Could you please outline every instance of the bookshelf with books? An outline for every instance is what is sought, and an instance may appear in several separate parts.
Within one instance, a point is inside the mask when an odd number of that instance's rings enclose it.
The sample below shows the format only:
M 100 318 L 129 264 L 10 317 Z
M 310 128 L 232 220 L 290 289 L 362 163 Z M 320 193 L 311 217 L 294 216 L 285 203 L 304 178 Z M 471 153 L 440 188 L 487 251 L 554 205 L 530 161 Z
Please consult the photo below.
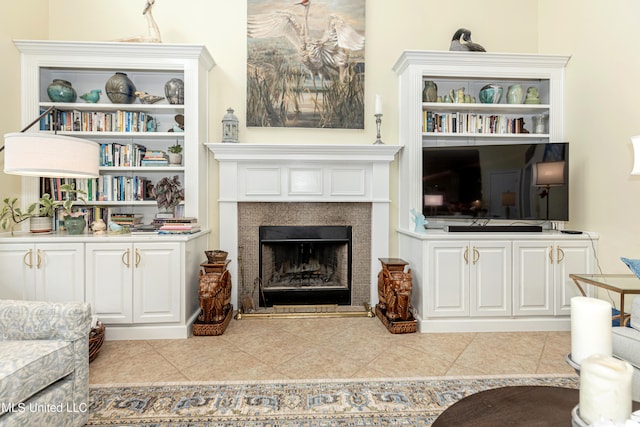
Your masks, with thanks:
M 74 180 L 75 187 L 86 192 L 84 203 L 74 205 L 86 212 L 88 226 L 84 234 L 72 236 L 59 232 L 29 237 L 29 241 L 80 244 L 83 249 L 84 297 L 110 327 L 110 339 L 182 338 L 189 335 L 191 322 L 198 312 L 197 290 L 199 266 L 203 252 L 208 246 L 208 151 L 203 144 L 208 135 L 208 96 L 209 72 L 215 63 L 204 45 L 14 40 L 21 55 L 21 116 L 23 125 L 29 123 L 53 105 L 53 115 L 45 117 L 27 132 L 54 132 L 92 140 L 100 145 L 99 178 Z M 201 230 L 190 234 L 118 233 L 120 229 L 139 228 L 144 224 L 157 228 L 153 223 L 159 209 L 149 190 L 161 179 L 177 175 L 184 189 L 184 199 L 178 207 L 181 216 L 196 218 Z M 129 103 L 114 103 L 106 93 L 106 82 L 117 73 L 125 73 L 139 92 L 165 97 L 165 84 L 176 79 L 184 81 L 183 103 L 172 104 L 166 98 L 154 103 L 142 103 L 139 97 Z M 60 178 L 23 177 L 21 202 L 27 205 L 38 200 L 42 192 L 50 192 L 58 197 L 56 188 L 66 181 Z M 69 81 L 79 97 L 73 102 L 51 102 L 46 87 L 56 79 Z M 182 145 L 182 164 L 169 164 L 166 156 L 169 146 Z M 96 218 L 102 218 L 109 226 L 105 235 L 93 235 L 89 226 Z M 21 251 L 25 237 L 2 235 L 0 241 Z M 94 90 L 103 91 L 97 103 L 86 102 L 79 96 Z M 121 317 L 113 312 L 126 313 Z

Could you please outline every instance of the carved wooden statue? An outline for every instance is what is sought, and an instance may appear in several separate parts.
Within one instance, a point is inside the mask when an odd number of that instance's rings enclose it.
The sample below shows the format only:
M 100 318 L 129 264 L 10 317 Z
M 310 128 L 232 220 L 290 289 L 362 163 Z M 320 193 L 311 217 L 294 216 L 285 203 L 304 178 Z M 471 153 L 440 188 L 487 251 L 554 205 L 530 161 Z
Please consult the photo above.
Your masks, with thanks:
M 222 322 L 231 306 L 231 279 L 229 271 L 225 270 L 219 273 L 205 273 L 200 270 L 199 289 L 199 294 L 201 313 L 198 320 L 205 324 Z
M 386 317 L 390 320 L 408 320 L 410 317 L 410 306 L 412 287 L 412 281 L 411 268 L 407 272 L 401 271 L 391 271 L 383 268 L 378 275 L 378 289 L 380 304 L 380 308 L 386 311 Z

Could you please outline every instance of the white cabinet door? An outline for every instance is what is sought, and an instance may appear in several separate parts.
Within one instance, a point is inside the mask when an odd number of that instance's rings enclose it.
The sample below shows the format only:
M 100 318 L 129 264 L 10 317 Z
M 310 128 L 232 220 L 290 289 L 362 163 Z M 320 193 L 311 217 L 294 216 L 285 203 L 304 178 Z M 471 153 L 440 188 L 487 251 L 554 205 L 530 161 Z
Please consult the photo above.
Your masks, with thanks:
M 514 262 L 513 267 L 513 299 L 514 303 L 513 312 L 515 316 L 554 315 L 554 273 L 550 258 L 553 252 L 554 246 L 552 241 L 544 241 L 534 240 L 528 241 L 513 241 Z
M 92 308 L 102 322 L 106 324 L 127 324 L 132 323 L 133 316 L 132 312 L 133 302 L 133 275 L 132 270 L 133 252 L 131 243 L 86 243 L 86 279 L 87 301 L 91 303 Z
M 554 247 L 554 273 L 555 295 L 555 315 L 570 315 L 570 300 L 575 296 L 582 296 L 574 282 L 569 278 L 569 274 L 593 273 L 593 250 L 589 241 L 556 241 Z M 588 293 L 589 287 L 586 288 Z
M 73 301 L 85 302 L 85 278 L 84 243 L 41 243 L 35 245 L 35 255 L 34 262 L 36 281 L 35 300 L 62 302 Z
M 468 261 L 470 268 L 470 316 L 511 316 L 512 308 L 511 275 L 512 268 L 511 251 L 511 242 L 505 241 L 491 241 L 473 241 L 469 243 L 469 250 Z
M 134 268 L 134 296 L 133 317 L 134 323 L 171 322 L 178 322 L 182 316 L 180 311 L 181 303 L 181 269 L 184 264 L 181 258 L 180 243 L 170 242 L 162 243 L 138 243 L 134 244 L 133 264 Z
M 35 252 L 33 244 L 23 243 L 25 244 L 14 244 L 0 245 L 0 299 L 8 299 L 31 300 L 35 299 L 35 276 L 34 272 Z
M 427 244 L 428 269 L 427 276 L 428 280 L 427 299 L 427 317 L 452 317 L 469 316 L 469 266 L 465 260 L 469 258 L 469 250 L 467 242 L 443 242 L 431 242 Z

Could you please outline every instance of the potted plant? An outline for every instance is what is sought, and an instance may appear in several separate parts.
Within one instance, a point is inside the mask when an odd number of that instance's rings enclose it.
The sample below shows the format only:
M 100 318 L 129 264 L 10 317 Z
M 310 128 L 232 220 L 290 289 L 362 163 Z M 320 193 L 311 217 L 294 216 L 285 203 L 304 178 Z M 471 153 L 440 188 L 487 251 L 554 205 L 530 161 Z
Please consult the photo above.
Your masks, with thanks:
M 56 209 L 60 204 L 60 202 L 54 200 L 50 194 L 46 193 L 39 199 L 39 208 L 35 211 L 36 202 L 28 207 L 34 212 L 30 219 L 30 232 L 35 233 L 50 232 L 53 228 L 53 217 Z M 34 209 L 30 208 L 34 207 Z
M 176 142 L 176 144 L 168 147 L 168 151 L 169 161 L 170 164 L 175 164 L 180 165 L 182 162 L 182 146 L 180 145 Z
M 171 178 L 165 177 L 159 180 L 153 188 L 152 194 L 156 201 L 161 214 L 160 217 L 165 216 L 163 214 L 173 217 L 175 208 L 180 202 L 184 200 L 184 191 L 177 175 L 176 175 Z

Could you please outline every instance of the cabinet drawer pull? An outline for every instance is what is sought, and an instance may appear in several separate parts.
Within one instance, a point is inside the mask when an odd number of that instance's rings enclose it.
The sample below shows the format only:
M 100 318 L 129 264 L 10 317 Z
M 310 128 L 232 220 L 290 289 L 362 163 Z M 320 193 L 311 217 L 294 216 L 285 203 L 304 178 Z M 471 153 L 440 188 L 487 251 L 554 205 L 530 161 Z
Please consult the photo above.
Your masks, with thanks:
M 121 259 L 124 265 L 128 268 L 130 267 L 130 252 L 128 248 L 122 255 L 122 257 Z
M 557 249 L 557 263 L 559 263 L 564 260 L 565 255 L 564 251 L 559 247 Z
M 555 263 L 554 262 L 553 255 L 553 246 L 550 246 L 549 249 L 548 256 L 551 264 Z
M 474 247 L 473 250 L 473 263 L 474 265 L 479 261 L 480 255 L 479 251 Z
M 33 268 L 33 254 L 32 249 L 29 249 L 28 252 L 26 252 L 23 258 L 23 263 L 30 268 Z M 27 260 L 28 258 L 28 262 Z
M 464 256 L 465 263 L 468 264 L 469 262 L 468 251 L 469 253 L 469 248 L 468 245 L 465 249 Z
M 136 247 L 135 254 L 135 267 L 137 268 L 139 265 L 141 260 L 141 256 L 139 251 Z
M 41 250 L 39 248 L 36 252 L 36 260 L 37 258 L 36 266 L 39 270 L 40 269 L 42 260 Z

